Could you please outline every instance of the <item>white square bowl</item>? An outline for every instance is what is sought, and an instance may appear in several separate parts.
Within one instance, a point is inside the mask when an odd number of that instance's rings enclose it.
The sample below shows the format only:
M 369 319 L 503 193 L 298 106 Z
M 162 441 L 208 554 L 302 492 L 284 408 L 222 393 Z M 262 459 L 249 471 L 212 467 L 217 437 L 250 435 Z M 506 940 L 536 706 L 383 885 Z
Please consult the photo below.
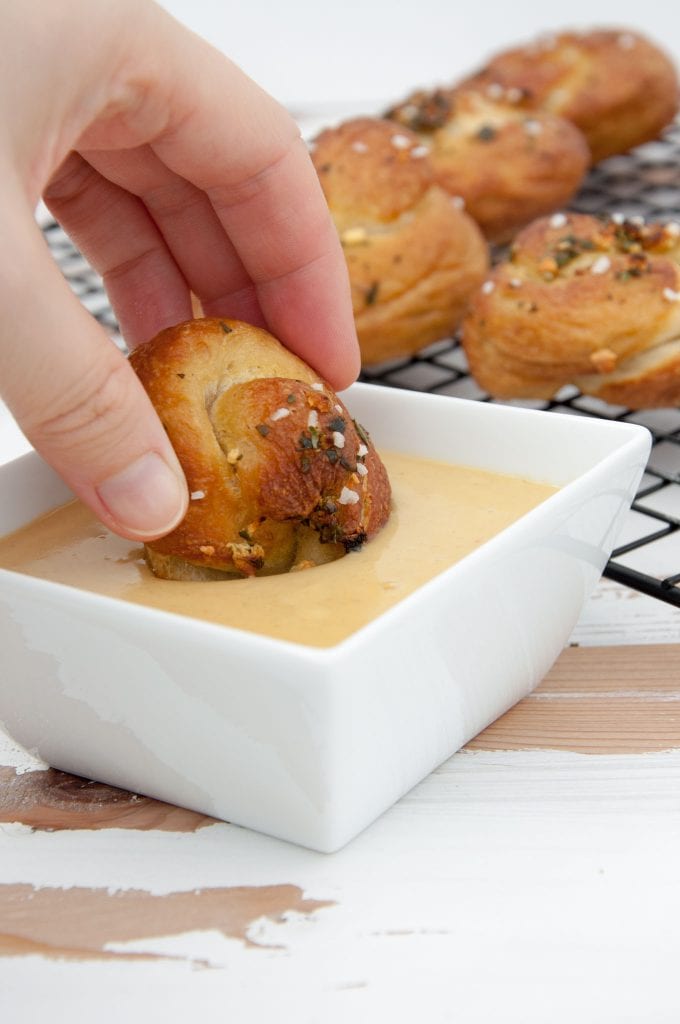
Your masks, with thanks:
M 560 490 L 511 526 L 338 645 L 323 649 L 288 643 L 139 606 L 8 571 L 0 571 L 0 719 L 16 740 L 57 768 L 146 794 L 322 851 L 336 851 L 463 744 L 535 687 L 562 649 L 607 560 L 646 463 L 650 442 L 645 428 L 572 415 L 560 415 L 356 384 L 344 397 L 353 414 L 367 425 L 377 446 L 559 485 Z M 0 468 L 0 534 L 10 532 L 70 497 L 66 488 L 34 453 Z

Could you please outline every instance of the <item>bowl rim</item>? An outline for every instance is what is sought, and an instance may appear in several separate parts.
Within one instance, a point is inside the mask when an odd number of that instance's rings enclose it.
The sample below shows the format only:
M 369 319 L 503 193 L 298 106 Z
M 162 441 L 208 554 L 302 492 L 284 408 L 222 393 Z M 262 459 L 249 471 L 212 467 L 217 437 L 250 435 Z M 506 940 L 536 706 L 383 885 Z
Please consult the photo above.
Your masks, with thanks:
M 591 478 L 600 474 L 610 460 L 627 460 L 637 448 L 641 457 L 651 444 L 651 434 L 645 426 L 556 412 L 480 402 L 474 400 L 398 389 L 359 382 L 340 394 L 351 403 L 352 394 L 381 394 L 381 401 L 412 402 L 414 407 L 421 403 L 441 403 L 441 407 L 475 409 L 478 416 L 491 415 L 528 422 L 538 417 L 547 422 L 557 419 L 586 422 L 588 432 L 617 435 L 622 442 L 609 453 L 597 459 L 590 468 L 564 484 L 558 484 L 555 492 L 462 558 L 437 573 L 394 604 L 333 645 L 320 647 L 270 636 L 165 610 L 128 602 L 124 598 L 100 594 L 71 585 L 28 575 L 15 570 L 0 568 L 0 581 L 33 593 L 36 598 L 66 599 L 77 608 L 81 603 L 92 609 L 124 611 L 140 623 L 167 624 L 174 628 L 189 629 L 215 641 L 270 652 L 274 655 L 306 660 L 312 664 L 327 665 L 352 653 L 355 647 L 362 647 L 371 640 L 371 634 L 389 631 L 393 619 L 408 613 L 411 608 L 429 600 L 431 592 L 447 585 L 451 578 L 469 571 L 479 559 L 487 558 L 513 541 L 514 537 L 528 529 L 556 506 L 573 497 L 574 491 L 588 487 Z M 28 472 L 42 469 L 53 472 L 34 450 L 0 467 L 0 479 L 11 472 Z

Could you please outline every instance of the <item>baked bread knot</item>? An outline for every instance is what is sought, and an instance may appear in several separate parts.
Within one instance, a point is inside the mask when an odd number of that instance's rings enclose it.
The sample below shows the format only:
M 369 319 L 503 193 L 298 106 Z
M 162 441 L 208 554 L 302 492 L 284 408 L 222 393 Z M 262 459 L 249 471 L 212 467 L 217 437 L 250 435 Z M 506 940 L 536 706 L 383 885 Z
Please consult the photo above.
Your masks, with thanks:
M 430 92 L 415 92 L 404 102 L 388 111 L 388 117 L 418 133 L 421 143 L 427 146 L 438 184 L 452 194 L 462 197 L 467 211 L 480 226 L 488 239 L 497 243 L 508 241 L 519 229 L 538 217 L 566 205 L 578 189 L 590 162 L 588 146 L 580 132 L 569 121 L 544 111 L 529 112 L 510 102 L 499 102 L 480 91 L 438 89 Z
M 436 181 L 426 148 L 416 134 L 383 120 L 361 117 L 325 131 L 313 142 L 312 157 L 344 250 L 349 273 L 356 326 L 364 365 L 371 365 L 413 353 L 428 344 L 450 335 L 460 322 L 468 297 L 485 277 L 489 264 L 488 249 L 477 225 Z
M 465 80 L 462 85 L 482 90 L 493 99 L 507 98 L 526 110 L 546 110 L 570 120 L 586 136 L 593 163 L 655 138 L 673 119 L 678 109 L 679 87 L 677 70 L 668 55 L 639 33 L 624 29 L 585 31 L 568 31 L 542 37 L 531 43 L 499 53 L 479 71 Z
M 168 535 L 145 545 L 145 555 L 152 572 L 167 579 L 211 579 L 274 574 L 331 561 L 373 537 L 389 518 L 391 493 L 386 471 L 366 431 L 356 423 L 332 389 L 308 366 L 265 331 L 238 321 L 223 319 L 197 319 L 166 329 L 134 352 L 130 360 L 163 423 L 185 473 L 191 498 L 185 519 Z
M 488 393 L 501 398 L 552 398 L 565 384 L 573 384 L 584 393 L 634 409 L 680 404 L 680 224 L 646 224 L 615 218 L 607 223 L 585 214 L 559 214 L 536 221 L 517 236 L 507 259 L 500 263 L 475 295 L 462 328 L 462 340 L 473 376 Z

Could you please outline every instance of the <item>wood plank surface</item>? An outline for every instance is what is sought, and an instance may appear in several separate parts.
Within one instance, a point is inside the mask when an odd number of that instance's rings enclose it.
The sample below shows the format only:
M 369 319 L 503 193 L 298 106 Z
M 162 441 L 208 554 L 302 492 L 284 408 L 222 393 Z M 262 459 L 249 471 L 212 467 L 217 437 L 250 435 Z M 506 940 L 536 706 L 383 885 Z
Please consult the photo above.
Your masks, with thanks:
M 466 750 L 490 750 L 553 749 L 593 754 L 640 753 L 680 748 L 680 646 L 672 644 L 647 644 L 603 647 L 571 647 L 564 650 L 549 673 L 533 693 L 521 701 L 469 743 Z

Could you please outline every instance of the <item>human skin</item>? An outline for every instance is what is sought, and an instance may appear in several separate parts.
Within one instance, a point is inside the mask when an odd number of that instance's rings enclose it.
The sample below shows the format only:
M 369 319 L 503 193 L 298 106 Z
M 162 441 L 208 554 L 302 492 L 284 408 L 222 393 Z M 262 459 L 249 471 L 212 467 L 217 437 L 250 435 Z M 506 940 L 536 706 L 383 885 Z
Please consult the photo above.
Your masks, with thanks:
M 360 369 L 344 257 L 308 153 L 290 116 L 231 62 L 149 0 L 28 0 L 23 4 L 0 0 L 3 46 L 0 79 L 0 205 L 4 236 L 0 254 L 0 392 L 30 441 L 100 519 L 115 532 L 132 539 L 153 539 L 170 531 L 185 515 L 188 495 L 183 473 L 151 404 L 124 356 L 72 293 L 49 253 L 33 216 L 40 196 L 102 277 L 126 342 L 132 349 L 168 326 L 191 317 L 191 291 L 199 298 L 206 316 L 226 316 L 266 327 L 338 389 L 350 384 Z

